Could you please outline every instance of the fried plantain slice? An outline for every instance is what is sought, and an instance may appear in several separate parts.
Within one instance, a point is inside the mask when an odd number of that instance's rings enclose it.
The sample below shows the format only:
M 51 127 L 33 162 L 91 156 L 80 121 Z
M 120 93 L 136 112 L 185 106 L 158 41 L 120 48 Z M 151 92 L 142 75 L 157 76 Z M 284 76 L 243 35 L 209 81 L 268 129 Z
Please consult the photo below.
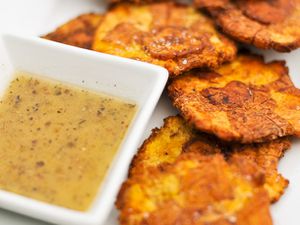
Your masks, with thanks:
M 237 40 L 242 42 L 252 44 L 259 48 L 266 49 L 273 49 L 282 52 L 290 52 L 290 51 L 300 47 L 300 0 L 273 0 L 269 1 L 261 0 L 219 0 L 215 1 L 205 0 L 194 0 L 196 6 L 200 8 L 206 8 L 216 20 L 217 23 L 222 29 L 226 33 Z
M 97 29 L 93 45 L 93 50 L 156 64 L 165 67 L 169 71 L 171 76 L 179 75 L 183 72 L 196 67 L 202 67 L 215 68 L 227 61 L 231 61 L 235 56 L 236 52 L 236 47 L 234 43 L 217 32 L 211 19 L 195 9 L 191 7 L 170 2 L 156 3 L 146 5 L 118 4 L 106 13 L 101 24 Z
M 93 13 L 84 14 L 75 18 L 71 20 L 65 24 L 57 28 L 55 31 L 43 36 L 43 38 L 62 43 L 79 47 L 83 48 L 90 49 L 93 41 L 95 30 L 102 20 L 102 15 Z
M 233 164 L 228 164 L 221 154 L 217 154 L 209 156 L 196 153 L 183 153 L 173 164 L 165 164 L 158 168 L 148 168 L 147 176 L 137 174 L 129 178 L 123 185 L 118 197 L 117 206 L 120 211 L 120 224 L 125 225 L 140 225 L 138 224 L 165 225 L 228 225 L 232 224 L 243 225 L 265 225 L 272 224 L 272 221 L 269 210 L 269 200 L 267 192 L 262 187 L 262 180 L 260 176 L 253 176 L 249 175 L 248 179 L 239 172 L 239 168 Z M 250 161 L 243 161 L 245 167 L 252 166 Z
M 237 159 L 241 162 L 246 161 L 250 161 L 255 164 L 255 168 L 251 167 L 243 167 L 243 163 L 240 164 L 235 161 L 235 165 L 239 165 L 242 171 L 245 175 L 249 174 L 255 176 L 257 168 L 264 174 L 265 178 L 264 186 L 269 194 L 271 202 L 277 201 L 284 191 L 289 182 L 279 174 L 277 170 L 277 165 L 284 152 L 289 148 L 291 143 L 288 138 L 283 138 L 267 143 L 244 145 L 233 144 L 226 143 L 213 136 L 204 133 L 200 133 L 195 130 L 180 116 L 172 116 L 164 119 L 164 125 L 159 129 L 154 129 L 150 137 L 144 143 L 134 158 L 130 168 L 129 177 L 137 175 L 142 176 L 147 176 L 146 172 L 149 172 L 149 168 L 159 168 L 165 164 L 173 164 L 182 153 L 199 153 L 205 156 L 219 154 L 223 154 L 228 161 L 234 161 L 233 158 Z
M 277 61 L 265 63 L 262 57 L 251 55 L 240 55 L 234 62 L 225 65 L 213 72 L 192 71 L 174 80 L 168 87 L 169 94 L 175 107 L 179 109 L 184 118 L 186 119 L 198 129 L 215 135 L 221 139 L 227 141 L 233 141 L 244 143 L 263 142 L 273 140 L 279 137 L 291 135 L 300 136 L 300 90 L 295 88 L 288 74 L 288 70 L 283 61 Z

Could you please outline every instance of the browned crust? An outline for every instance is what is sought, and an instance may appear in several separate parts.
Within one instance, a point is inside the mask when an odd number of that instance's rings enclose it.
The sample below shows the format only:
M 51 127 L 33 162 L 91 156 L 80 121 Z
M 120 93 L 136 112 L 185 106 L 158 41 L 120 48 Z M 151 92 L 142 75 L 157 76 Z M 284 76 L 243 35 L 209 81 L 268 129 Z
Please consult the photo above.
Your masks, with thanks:
M 237 40 L 245 43 L 252 44 L 259 48 L 266 49 L 273 49 L 280 52 L 289 52 L 300 47 L 300 0 L 275 0 L 271 2 L 260 0 L 255 1 L 249 0 L 234 1 L 226 0 L 217 0 L 218 4 L 208 0 L 195 0 L 195 5 L 201 8 L 206 8 L 216 20 L 217 24 L 221 27 L 223 31 Z
M 169 70 L 171 77 L 177 76 L 183 72 L 197 67 L 216 68 L 225 62 L 233 60 L 236 54 L 236 46 L 232 41 L 220 34 L 219 34 L 210 18 L 191 7 L 185 5 L 168 2 L 143 5 L 123 4 L 119 4 L 111 8 L 105 15 L 103 21 L 97 30 L 93 46 L 93 50 L 106 53 L 143 61 L 162 66 Z
M 210 73 L 193 71 L 174 80 L 168 88 L 170 96 L 175 107 L 179 109 L 184 118 L 197 129 L 213 134 L 226 141 L 234 141 L 244 143 L 261 142 L 273 140 L 279 137 L 291 135 L 299 135 L 300 128 L 299 123 L 300 116 L 298 103 L 300 102 L 299 90 L 296 89 L 289 77 L 287 69 L 283 61 L 276 61 L 265 64 L 262 58 L 252 55 L 240 55 L 238 59 L 231 64 L 226 65 L 215 71 Z
M 42 37 L 43 38 L 54 41 L 83 48 L 90 49 L 94 38 L 94 34 L 97 27 L 101 22 L 102 18 L 102 15 L 94 13 L 87 13 L 89 14 L 84 14 L 77 17 L 71 20 L 59 27 L 54 31 Z
M 182 146 L 196 135 L 183 119 L 183 118 L 176 116 L 171 116 L 164 119 L 164 123 L 162 127 L 153 129 L 150 136 L 143 142 L 142 146 L 138 149 L 138 153 L 134 157 L 131 163 L 129 171 L 129 176 L 142 173 L 146 169 L 151 166 L 157 166 L 164 163 L 170 163 L 176 160 L 181 153 L 181 146 Z M 161 148 L 164 147 L 164 151 L 158 151 L 156 155 L 154 154 L 156 150 Z M 153 146 L 150 145 L 154 143 Z M 155 158 L 157 160 L 152 160 Z
M 203 156 L 223 155 L 228 162 L 235 165 L 241 173 L 245 176 L 251 175 L 256 182 L 262 184 L 269 194 L 270 201 L 275 202 L 281 197 L 288 184 L 288 180 L 283 177 L 277 170 L 278 162 L 286 150 L 291 147 L 291 142 L 289 138 L 282 138 L 271 142 L 246 145 L 226 143 L 213 136 L 204 133 L 200 133 L 191 128 L 180 116 L 172 116 L 165 119 L 162 128 L 155 128 L 149 138 L 145 140 L 132 162 L 129 173 L 129 179 L 135 176 L 147 177 L 151 174 L 153 168 L 163 171 L 163 166 L 172 164 L 177 160 L 180 155 L 187 153 L 192 153 L 199 154 Z
M 250 174 L 252 176 L 263 184 L 265 189 L 268 191 L 269 197 L 272 203 L 278 201 L 283 194 L 289 183 L 290 182 L 278 172 L 278 162 L 283 156 L 285 151 L 290 148 L 291 142 L 289 138 L 283 138 L 275 140 L 275 141 L 257 144 L 241 145 L 229 145 L 211 136 L 211 137 L 204 134 L 204 136 L 200 136 L 187 143 L 183 148 L 183 152 L 197 152 L 203 155 L 213 155 L 222 153 L 225 156 L 229 163 L 233 163 L 239 168 L 240 172 L 246 176 Z M 246 166 L 244 165 L 250 162 L 254 162 L 254 164 Z

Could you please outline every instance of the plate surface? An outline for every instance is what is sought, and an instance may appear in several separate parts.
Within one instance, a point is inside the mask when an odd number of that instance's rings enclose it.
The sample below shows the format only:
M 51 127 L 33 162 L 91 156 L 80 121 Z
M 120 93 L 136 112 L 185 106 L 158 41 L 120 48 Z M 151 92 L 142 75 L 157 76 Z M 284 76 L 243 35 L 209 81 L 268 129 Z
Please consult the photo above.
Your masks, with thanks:
M 0 1 L 0 33 L 5 32 L 12 32 L 24 34 L 40 35 L 52 30 L 62 23 L 84 12 L 99 12 L 104 11 L 106 6 L 103 0 L 28 0 L 11 0 L 9 1 Z M 300 140 L 295 140 L 291 149 L 286 154 L 280 162 L 279 168 L 281 173 L 290 180 L 290 184 L 285 194 L 278 203 L 274 204 L 271 209 L 274 222 L 275 225 L 300 225 L 300 216 L 299 212 L 300 206 Z M 290 69 L 290 74 L 297 87 L 300 87 L 300 49 L 289 54 L 280 54 L 270 51 L 264 51 L 263 53 L 268 60 L 279 59 L 285 59 Z M 167 116 L 176 114 L 165 93 L 161 98 L 149 123 L 147 129 L 141 142 L 150 134 L 151 129 L 162 124 L 162 120 Z M 4 210 L 0 210 L 0 224 L 11 225 L 47 225 L 46 223 L 21 216 Z M 117 225 L 117 215 L 116 210 L 113 210 L 109 219 L 105 225 Z M 3 46 L 0 42 L 0 68 L 7 61 L 3 54 Z

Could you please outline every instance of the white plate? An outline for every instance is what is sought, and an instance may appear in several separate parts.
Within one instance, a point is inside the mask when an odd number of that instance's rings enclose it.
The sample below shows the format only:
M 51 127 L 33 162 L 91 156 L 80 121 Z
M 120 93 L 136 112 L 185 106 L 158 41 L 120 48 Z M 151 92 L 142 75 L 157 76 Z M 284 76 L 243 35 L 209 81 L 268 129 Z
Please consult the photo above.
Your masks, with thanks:
M 95 11 L 103 11 L 105 8 L 105 3 L 100 0 L 19 0 L 12 0 L 6 1 L 2 0 L 0 3 L 0 32 L 9 30 L 10 31 L 38 35 L 50 31 L 63 22 L 81 13 Z M 285 194 L 278 203 L 274 204 L 271 209 L 274 222 L 275 225 L 300 225 L 300 215 L 299 211 L 300 207 L 300 141 L 294 141 L 292 148 L 287 152 L 285 156 L 280 162 L 280 170 L 284 176 L 290 180 L 290 184 Z M 290 74 L 297 87 L 300 87 L 300 49 L 289 54 L 280 54 L 270 51 L 264 52 L 268 60 L 273 59 L 285 59 L 290 69 Z M 149 134 L 151 129 L 162 124 L 162 119 L 177 112 L 172 108 L 167 96 L 163 95 L 158 104 L 146 131 L 143 138 L 146 138 Z M 45 225 L 45 223 L 26 218 L 19 215 L 4 211 L 0 211 L 0 225 Z M 117 225 L 117 214 L 114 209 L 106 225 Z M 0 42 L 0 67 L 6 59 L 3 56 Z

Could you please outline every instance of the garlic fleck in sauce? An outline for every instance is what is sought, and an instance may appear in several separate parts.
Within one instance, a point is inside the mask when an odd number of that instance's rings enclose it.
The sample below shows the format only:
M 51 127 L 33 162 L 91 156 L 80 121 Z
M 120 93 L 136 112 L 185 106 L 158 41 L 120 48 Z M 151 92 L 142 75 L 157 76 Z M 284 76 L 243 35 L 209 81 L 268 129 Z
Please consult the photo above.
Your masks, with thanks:
M 22 73 L 18 73 L 0 102 L 0 189 L 5 190 L 50 203 L 76 210 L 84 211 L 88 210 L 92 203 L 109 166 L 136 112 L 136 106 L 123 100 L 48 80 Z

